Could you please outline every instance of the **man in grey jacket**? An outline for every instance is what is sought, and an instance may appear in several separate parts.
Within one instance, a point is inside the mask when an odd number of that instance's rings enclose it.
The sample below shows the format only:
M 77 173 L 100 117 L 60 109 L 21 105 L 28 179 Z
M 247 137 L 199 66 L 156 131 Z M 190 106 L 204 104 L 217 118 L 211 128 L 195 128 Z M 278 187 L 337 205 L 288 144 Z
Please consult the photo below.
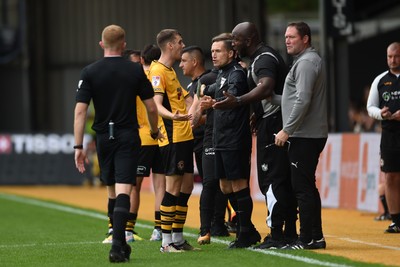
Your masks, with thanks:
M 315 172 L 317 167 L 319 156 L 325 146 L 328 134 L 327 109 L 325 74 L 321 57 L 317 53 L 315 49 L 311 47 L 311 32 L 309 26 L 303 22 L 289 24 L 286 30 L 285 39 L 288 54 L 293 56 L 293 65 L 286 78 L 282 96 L 282 107 L 283 129 L 276 134 L 275 141 L 276 146 L 288 145 L 288 152 L 291 165 L 291 179 L 294 193 L 298 202 L 300 222 L 300 235 L 298 240 L 286 247 L 289 249 L 318 249 L 325 248 L 326 244 L 322 230 L 321 207 L 321 199 L 315 181 Z

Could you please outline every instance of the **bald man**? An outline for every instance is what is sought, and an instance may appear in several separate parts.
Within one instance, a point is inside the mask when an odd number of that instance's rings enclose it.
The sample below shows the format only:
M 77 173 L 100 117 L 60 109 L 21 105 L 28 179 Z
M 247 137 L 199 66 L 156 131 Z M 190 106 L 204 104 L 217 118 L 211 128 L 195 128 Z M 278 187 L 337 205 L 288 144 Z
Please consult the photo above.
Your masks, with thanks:
M 288 71 L 286 64 L 278 52 L 262 43 L 256 26 L 250 22 L 244 22 L 237 25 L 232 31 L 234 48 L 242 58 L 248 57 L 250 61 L 247 81 L 250 89 L 249 93 L 236 97 L 226 93 L 227 98 L 223 101 L 215 103 L 214 108 L 219 109 L 231 108 L 242 105 L 251 104 L 254 111 L 252 119 L 253 132 L 257 132 L 257 163 L 259 187 L 265 198 L 268 209 L 267 225 L 271 228 L 271 233 L 265 238 L 263 242 L 254 248 L 261 249 L 269 249 L 280 248 L 297 239 L 296 227 L 297 207 L 295 199 L 291 189 L 290 178 L 290 165 L 287 153 L 287 147 L 282 148 L 274 145 L 274 136 L 282 127 L 282 120 L 281 109 L 279 105 L 273 105 L 268 99 L 272 94 L 281 95 L 285 78 Z
M 381 166 L 381 170 L 385 175 L 385 192 L 390 215 L 391 213 L 392 222 L 384 233 L 400 233 L 400 167 L 399 163 L 400 153 L 400 101 L 399 97 L 400 87 L 400 42 L 394 42 L 387 47 L 387 62 L 389 69 L 376 77 L 372 83 L 367 103 L 367 109 L 370 116 L 381 121 L 382 130 L 380 146 Z

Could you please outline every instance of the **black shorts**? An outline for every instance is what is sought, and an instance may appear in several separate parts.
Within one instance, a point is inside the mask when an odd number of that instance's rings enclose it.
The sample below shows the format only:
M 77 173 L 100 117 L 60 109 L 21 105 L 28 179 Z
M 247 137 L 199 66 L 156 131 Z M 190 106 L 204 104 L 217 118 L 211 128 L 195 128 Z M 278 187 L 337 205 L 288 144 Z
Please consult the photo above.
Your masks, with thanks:
M 164 167 L 162 158 L 159 146 L 157 145 L 149 145 L 147 146 L 142 146 L 140 149 L 139 157 L 138 162 L 137 173 L 136 173 L 138 177 L 146 177 L 150 176 L 150 169 L 153 173 L 164 174 Z
M 218 179 L 215 174 L 215 151 L 213 147 L 204 147 L 202 156 L 203 176 L 203 182 L 212 180 L 217 179 Z
M 382 129 L 381 140 L 380 150 L 381 162 L 381 172 L 400 172 L 400 166 L 399 162 L 400 154 L 400 132 L 395 132 L 389 131 Z
M 249 179 L 250 175 L 250 165 L 251 157 L 250 159 L 251 149 L 245 149 L 241 150 L 215 150 L 215 166 L 216 176 L 218 179 L 222 179 L 226 178 L 228 180 Z
M 290 183 L 290 164 L 288 155 L 287 146 L 281 147 L 274 145 L 275 139 L 274 135 L 282 129 L 282 117 L 280 111 L 265 118 L 261 119 L 257 125 L 257 172 L 259 187 L 262 193 L 265 194 L 271 184 L 284 184 L 288 182 Z
M 97 134 L 96 147 L 97 145 L 97 152 L 99 163 L 101 180 L 108 186 L 113 185 L 116 183 L 129 184 L 136 185 L 136 171 L 141 141 L 137 130 L 129 130 L 119 129 L 115 133 L 115 139 L 109 140 L 109 133 Z
M 171 143 L 167 145 L 160 148 L 161 154 L 163 159 L 165 175 L 167 176 L 178 175 L 182 175 L 185 173 L 193 173 L 194 168 L 193 159 L 193 139 L 188 141 L 181 142 L 175 143 Z

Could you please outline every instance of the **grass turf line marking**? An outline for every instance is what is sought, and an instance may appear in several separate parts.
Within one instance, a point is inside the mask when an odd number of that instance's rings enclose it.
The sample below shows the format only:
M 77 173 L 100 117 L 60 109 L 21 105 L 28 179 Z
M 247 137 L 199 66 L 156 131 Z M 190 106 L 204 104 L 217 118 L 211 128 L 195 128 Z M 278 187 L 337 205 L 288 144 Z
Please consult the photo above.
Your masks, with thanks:
M 54 243 L 34 243 L 28 244 L 10 245 L 0 245 L 0 248 L 13 248 L 28 247 L 43 246 L 47 246 L 64 245 L 68 246 L 71 245 L 71 246 L 82 245 L 98 244 L 101 242 L 97 241 L 89 241 L 85 242 L 72 242 Z
M 10 200 L 21 203 L 34 205 L 66 212 L 81 215 L 87 216 L 99 219 L 106 220 L 109 218 L 106 216 L 98 213 L 80 209 L 47 202 L 35 199 L 30 198 L 26 198 L 19 196 L 0 193 L 1 198 Z M 247 248 L 247 250 L 254 252 L 275 256 L 288 259 L 321 266 L 336 267 L 349 267 L 352 265 L 339 264 L 322 261 L 300 256 L 293 255 L 267 250 L 256 250 L 251 248 Z M 213 242 L 217 243 L 226 244 L 230 243 L 229 241 L 223 240 L 216 238 L 212 238 Z M 145 228 L 154 228 L 148 225 L 138 223 L 135 225 Z M 185 233 L 185 235 L 195 238 L 198 236 L 190 233 Z M 35 246 L 36 244 L 21 245 L 24 246 Z M 88 242 L 89 245 L 93 242 Z M 46 244 L 51 246 L 51 243 Z
M 326 237 L 335 238 L 344 241 L 352 243 L 354 243 L 371 246 L 374 247 L 383 248 L 391 250 L 400 251 L 400 247 L 396 247 L 379 244 L 380 243 L 367 242 L 359 240 L 351 239 L 352 238 L 339 237 L 331 235 L 326 235 Z

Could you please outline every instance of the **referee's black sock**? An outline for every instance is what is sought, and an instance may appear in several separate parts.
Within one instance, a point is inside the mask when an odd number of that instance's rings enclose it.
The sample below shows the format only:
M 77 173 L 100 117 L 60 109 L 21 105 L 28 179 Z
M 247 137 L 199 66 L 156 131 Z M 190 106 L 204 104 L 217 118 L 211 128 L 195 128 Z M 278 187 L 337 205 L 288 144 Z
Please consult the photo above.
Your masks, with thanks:
M 121 246 L 125 244 L 126 244 L 125 233 L 125 229 L 128 217 L 130 206 L 130 199 L 129 195 L 125 194 L 120 194 L 117 196 L 113 215 L 113 243 L 112 248 L 115 249 L 114 246 Z

